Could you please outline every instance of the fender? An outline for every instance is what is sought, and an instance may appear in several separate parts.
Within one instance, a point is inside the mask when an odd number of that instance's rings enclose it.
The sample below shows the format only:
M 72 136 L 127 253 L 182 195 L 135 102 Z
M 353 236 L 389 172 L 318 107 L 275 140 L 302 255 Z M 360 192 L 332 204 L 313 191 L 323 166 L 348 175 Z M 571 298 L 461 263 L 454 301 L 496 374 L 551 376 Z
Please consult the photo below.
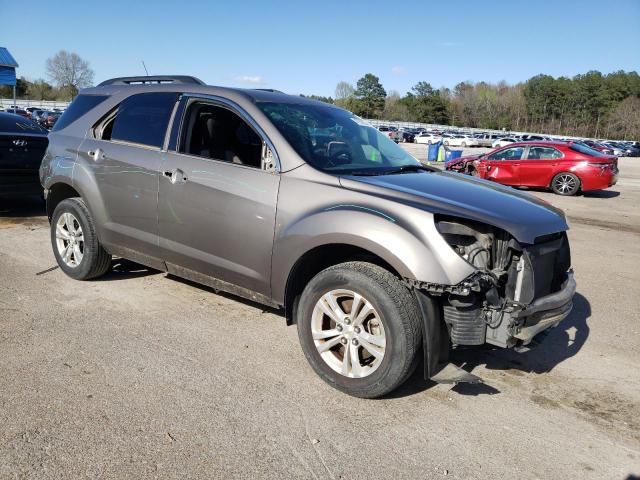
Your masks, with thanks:
M 394 268 L 403 278 L 443 284 L 455 284 L 460 282 L 475 270 L 461 259 L 448 245 L 436 230 L 432 215 L 425 211 L 417 225 L 403 220 L 392 212 L 388 212 L 369 206 L 354 204 L 338 204 L 306 215 L 276 232 L 273 254 L 272 285 L 272 295 L 275 301 L 282 302 L 285 296 L 285 290 L 289 274 L 298 260 L 306 253 L 317 247 L 333 244 L 343 244 L 361 248 L 378 256 Z

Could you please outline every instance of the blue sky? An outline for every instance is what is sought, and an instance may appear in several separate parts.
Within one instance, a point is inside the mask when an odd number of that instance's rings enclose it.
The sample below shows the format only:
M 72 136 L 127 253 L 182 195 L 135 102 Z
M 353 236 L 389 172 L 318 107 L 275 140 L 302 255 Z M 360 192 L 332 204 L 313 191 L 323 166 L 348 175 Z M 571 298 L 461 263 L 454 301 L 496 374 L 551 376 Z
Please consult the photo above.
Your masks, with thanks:
M 331 95 L 341 79 L 353 83 L 368 71 L 379 76 L 385 88 L 403 93 L 419 81 L 429 81 L 434 87 L 453 86 L 462 80 L 517 83 L 539 73 L 570 76 L 594 69 L 607 73 L 618 69 L 640 71 L 640 0 L 580 1 L 444 1 L 436 2 L 392 1 L 266 1 L 238 0 L 234 2 L 117 0 L 97 2 L 64 1 L 60 2 L 0 0 L 0 46 L 8 47 L 20 65 L 18 75 L 33 79 L 45 76 L 45 60 L 62 48 L 77 53 L 91 63 L 97 82 L 110 77 L 145 74 L 140 61 L 144 59 L 150 74 L 192 74 L 214 85 L 278 88 L 289 93 Z

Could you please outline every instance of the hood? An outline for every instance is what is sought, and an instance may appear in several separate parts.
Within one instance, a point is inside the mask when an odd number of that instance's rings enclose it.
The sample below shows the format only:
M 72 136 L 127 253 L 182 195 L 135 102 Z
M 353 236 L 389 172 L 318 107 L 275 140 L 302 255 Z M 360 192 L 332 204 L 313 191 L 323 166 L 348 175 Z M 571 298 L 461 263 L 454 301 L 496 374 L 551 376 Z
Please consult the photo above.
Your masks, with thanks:
M 340 179 L 342 185 L 346 188 L 399 201 L 415 207 L 421 208 L 432 213 L 437 213 L 474 220 L 498 227 L 508 232 L 521 243 L 534 243 L 537 237 L 568 230 L 568 226 L 562 211 L 530 194 L 491 182 L 460 174 L 443 171 L 441 172 L 422 172 L 375 176 L 348 176 Z

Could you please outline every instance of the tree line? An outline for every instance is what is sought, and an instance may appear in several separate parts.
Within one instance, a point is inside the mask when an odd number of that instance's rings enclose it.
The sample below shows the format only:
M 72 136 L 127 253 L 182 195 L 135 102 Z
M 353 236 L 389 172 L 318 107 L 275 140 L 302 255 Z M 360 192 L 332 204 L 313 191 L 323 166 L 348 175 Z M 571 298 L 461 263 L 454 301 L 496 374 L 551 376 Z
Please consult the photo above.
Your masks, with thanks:
M 418 82 L 405 96 L 396 91 L 386 91 L 377 76 L 367 72 L 355 85 L 342 81 L 336 85 L 334 97 L 308 96 L 315 99 L 334 104 L 367 118 L 493 129 L 499 129 L 585 137 L 640 140 L 640 77 L 637 72 L 619 71 L 604 75 L 596 70 L 570 78 L 539 75 L 514 85 L 501 82 L 494 84 L 483 82 L 460 82 L 452 89 L 444 87 L 436 89 L 426 81 Z M 76 96 L 79 89 L 93 85 L 94 73 L 88 62 L 76 54 L 62 50 L 46 61 L 47 80 L 41 79 L 30 81 L 22 77 L 17 80 L 16 93 L 20 99 L 69 101 Z M 8 98 L 12 97 L 12 87 L 0 86 L 0 97 Z
M 640 77 L 637 72 L 620 71 L 604 75 L 596 70 L 572 78 L 537 75 L 524 82 L 513 85 L 502 82 L 495 84 L 484 82 L 461 82 L 452 89 L 446 88 L 435 89 L 427 82 L 420 82 L 403 96 L 395 91 L 387 92 L 376 75 L 369 73 L 358 80 L 355 86 L 343 81 L 336 86 L 334 97 L 308 96 L 319 100 L 338 105 L 366 118 L 505 130 L 539 132 L 548 134 L 617 139 L 640 139 Z

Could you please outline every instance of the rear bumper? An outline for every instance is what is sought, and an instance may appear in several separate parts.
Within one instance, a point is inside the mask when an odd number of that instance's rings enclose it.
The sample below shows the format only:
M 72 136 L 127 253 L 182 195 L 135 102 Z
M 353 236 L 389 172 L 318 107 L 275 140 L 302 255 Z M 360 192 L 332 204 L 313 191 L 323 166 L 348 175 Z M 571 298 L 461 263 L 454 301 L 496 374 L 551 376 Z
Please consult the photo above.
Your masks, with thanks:
M 593 173 L 586 175 L 581 175 L 582 187 L 582 191 L 599 190 L 609 188 L 617 183 L 618 177 L 618 170 L 617 169 L 610 171 L 598 172 L 594 174 Z
M 535 335 L 551 327 L 556 325 L 567 317 L 571 312 L 573 305 L 573 299 L 576 289 L 576 283 L 572 272 L 568 272 L 567 277 L 559 291 L 535 300 L 525 308 L 514 315 L 520 325 L 515 328 L 513 337 L 522 340 L 524 344 L 529 343 Z

